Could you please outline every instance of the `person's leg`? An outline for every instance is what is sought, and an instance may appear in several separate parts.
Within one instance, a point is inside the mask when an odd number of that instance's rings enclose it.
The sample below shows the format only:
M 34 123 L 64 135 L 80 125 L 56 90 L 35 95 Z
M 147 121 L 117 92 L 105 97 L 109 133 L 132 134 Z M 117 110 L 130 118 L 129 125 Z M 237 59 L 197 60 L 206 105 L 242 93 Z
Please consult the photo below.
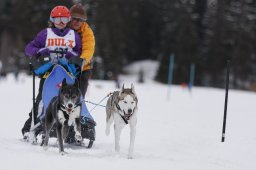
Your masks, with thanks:
M 80 81 L 79 79 L 80 83 L 80 88 L 83 98 L 84 98 L 87 91 L 88 86 L 89 82 L 88 82 L 92 74 L 92 70 L 84 70 L 86 71 L 82 71 L 80 78 L 79 76 Z

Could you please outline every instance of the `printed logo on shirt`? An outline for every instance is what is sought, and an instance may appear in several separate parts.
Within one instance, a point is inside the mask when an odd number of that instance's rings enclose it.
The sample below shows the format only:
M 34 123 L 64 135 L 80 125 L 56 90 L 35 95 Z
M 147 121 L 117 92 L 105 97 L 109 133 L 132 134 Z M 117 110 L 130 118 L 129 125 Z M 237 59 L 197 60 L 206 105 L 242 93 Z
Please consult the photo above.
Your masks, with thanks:
M 66 43 L 64 38 L 48 38 L 47 41 L 47 45 L 48 47 L 53 46 L 60 46 L 72 48 L 75 46 L 73 45 L 74 41 L 72 40 L 68 40 Z

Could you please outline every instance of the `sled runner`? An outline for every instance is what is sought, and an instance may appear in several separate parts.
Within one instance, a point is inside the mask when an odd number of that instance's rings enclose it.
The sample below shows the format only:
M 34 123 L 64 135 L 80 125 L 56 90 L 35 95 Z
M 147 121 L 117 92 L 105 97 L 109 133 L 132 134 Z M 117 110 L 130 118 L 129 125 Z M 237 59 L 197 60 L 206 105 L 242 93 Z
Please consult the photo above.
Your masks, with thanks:
M 35 140 L 37 135 L 41 133 L 44 138 L 44 131 L 45 133 L 44 125 L 44 121 L 46 110 L 52 98 L 58 96 L 60 87 L 61 87 L 61 83 L 65 78 L 68 84 L 73 84 L 80 74 L 82 62 L 79 57 L 74 57 L 68 60 L 62 56 L 66 53 L 65 52 L 59 51 L 51 51 L 51 56 L 42 57 L 36 58 L 32 58 L 30 64 L 31 68 L 33 72 L 33 104 L 31 124 L 30 133 L 30 139 L 31 137 Z M 82 108 L 80 120 L 81 126 L 81 135 L 83 139 L 88 139 L 89 141 L 88 148 L 91 148 L 95 139 L 95 126 L 96 124 L 93 118 L 89 112 L 85 104 L 83 97 L 81 95 L 80 102 Z M 36 111 L 35 110 L 35 86 L 34 88 L 35 80 L 35 75 L 45 78 L 42 91 L 42 99 L 39 104 L 38 111 L 38 115 L 35 115 Z M 75 137 L 75 133 L 74 129 L 70 126 L 70 130 L 66 139 L 65 140 L 66 143 L 76 143 Z M 50 133 L 50 137 L 57 137 L 56 131 L 56 127 L 53 127 Z

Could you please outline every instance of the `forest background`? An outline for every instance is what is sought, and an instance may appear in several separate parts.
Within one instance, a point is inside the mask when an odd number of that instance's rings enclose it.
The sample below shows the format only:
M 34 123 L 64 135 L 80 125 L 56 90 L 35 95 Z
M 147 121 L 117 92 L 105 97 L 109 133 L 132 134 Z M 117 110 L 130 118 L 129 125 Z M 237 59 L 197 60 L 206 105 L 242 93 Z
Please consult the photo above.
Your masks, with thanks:
M 159 62 L 159 68 L 155 80 L 164 83 L 168 82 L 169 63 L 172 55 L 174 57 L 173 80 L 173 84 L 191 83 L 191 68 L 193 67 L 195 75 L 192 83 L 197 86 L 207 86 L 224 88 L 225 84 L 225 77 L 227 60 L 231 60 L 230 83 L 231 88 L 251 90 L 256 90 L 256 48 L 253 47 L 256 43 L 256 1 L 252 0 L 128 0 L 72 0 L 0 0 L 0 57 L 1 65 L 0 70 L 2 76 L 10 72 L 18 73 L 22 71 L 28 71 L 28 59 L 24 53 L 24 49 L 27 43 L 31 41 L 40 30 L 47 27 L 49 18 L 49 14 L 52 8 L 57 5 L 65 5 L 69 7 L 78 2 L 82 3 L 87 10 L 89 24 L 94 31 L 96 40 L 95 63 L 93 78 L 98 79 L 113 79 L 120 74 L 124 73 L 123 68 L 133 62 L 144 60 L 153 60 Z

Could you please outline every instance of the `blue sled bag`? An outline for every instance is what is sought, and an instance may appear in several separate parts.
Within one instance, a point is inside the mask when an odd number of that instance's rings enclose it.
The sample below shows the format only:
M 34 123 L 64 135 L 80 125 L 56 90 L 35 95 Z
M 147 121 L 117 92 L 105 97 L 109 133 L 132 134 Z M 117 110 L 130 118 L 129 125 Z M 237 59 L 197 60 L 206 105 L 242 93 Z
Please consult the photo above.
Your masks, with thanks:
M 58 96 L 60 87 L 61 87 L 61 84 L 64 78 L 66 78 L 66 82 L 69 84 L 73 84 L 75 82 L 75 78 L 66 71 L 62 66 L 57 64 L 57 65 L 54 66 L 51 72 L 46 79 L 44 83 L 43 88 L 42 95 L 43 109 L 42 113 L 39 113 L 38 116 L 41 120 L 45 117 L 46 109 L 50 102 L 53 97 Z M 84 101 L 83 102 L 83 97 L 80 98 L 82 105 L 82 111 L 81 116 L 93 120 L 92 116 L 90 114 Z

